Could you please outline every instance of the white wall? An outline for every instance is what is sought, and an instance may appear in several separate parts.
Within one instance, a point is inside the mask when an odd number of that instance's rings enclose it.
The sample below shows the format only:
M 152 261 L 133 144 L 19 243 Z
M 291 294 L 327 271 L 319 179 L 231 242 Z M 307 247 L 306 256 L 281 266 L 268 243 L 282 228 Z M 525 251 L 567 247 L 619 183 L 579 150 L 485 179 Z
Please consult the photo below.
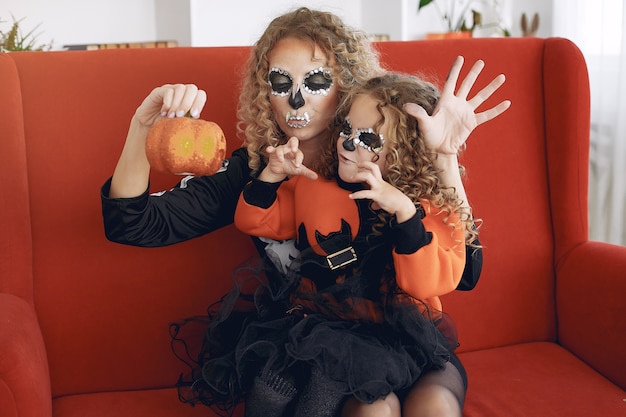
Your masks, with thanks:
M 406 38 L 406 26 L 403 21 L 403 14 L 406 3 L 406 0 L 398 1 L 374 0 L 364 0 L 363 3 L 361 27 L 366 30 L 371 34 L 384 35 L 388 35 L 390 40 L 402 40 Z
M 180 45 L 202 46 L 219 45 L 251 45 L 274 16 L 301 5 L 327 10 L 336 13 L 348 24 L 376 34 L 387 33 L 392 40 L 422 39 L 426 32 L 443 29 L 432 5 L 417 14 L 417 0 L 215 0 L 0 0 L 0 21 L 11 22 L 11 14 L 18 19 L 23 18 L 24 33 L 40 24 L 36 31 L 39 35 L 40 44 L 52 42 L 55 50 L 67 44 L 135 42 L 176 39 Z M 538 36 L 544 37 L 552 35 L 552 0 L 497 0 L 503 3 L 507 21 L 514 36 L 520 36 L 519 22 L 523 11 L 530 16 L 535 12 L 539 12 L 541 20 Z M 0 30 L 5 29 L 8 23 L 0 24 Z M 474 0 L 479 2 L 492 0 Z
M 275 17 L 300 6 L 304 6 L 333 12 L 342 18 L 346 24 L 361 27 L 361 0 L 342 0 L 341 2 L 329 0 L 239 0 L 223 1 L 189 0 L 191 5 L 191 46 L 239 45 L 251 45 L 258 39 L 269 22 Z M 162 2 L 177 2 L 181 0 L 158 0 Z
M 108 0 L 104 1 L 88 0 L 0 0 L 0 22 L 0 30 L 6 30 L 14 15 L 17 20 L 24 18 L 21 24 L 24 34 L 39 25 L 36 31 L 39 43 L 53 43 L 53 49 L 59 49 L 68 44 L 139 42 L 174 39 L 184 46 L 249 45 L 255 41 L 272 18 L 288 10 L 302 5 L 334 12 L 348 24 L 361 27 L 361 0 L 343 0 L 339 2 L 331 0 L 228 0 L 224 1 L 206 0 Z
M 155 9 L 154 0 L 29 0 L 0 0 L 0 21 L 5 22 L 0 25 L 1 30 L 6 30 L 12 19 L 11 14 L 18 20 L 22 19 L 23 34 L 27 33 L 38 25 L 41 25 L 34 32 L 39 34 L 38 41 L 42 44 L 49 44 L 52 40 L 54 49 L 61 49 L 63 45 L 70 44 L 100 43 L 137 42 L 156 40 Z
M 180 46 L 192 46 L 192 33 L 190 25 L 191 5 L 189 1 L 163 0 L 154 0 L 155 10 L 156 38 L 159 40 L 176 40 Z

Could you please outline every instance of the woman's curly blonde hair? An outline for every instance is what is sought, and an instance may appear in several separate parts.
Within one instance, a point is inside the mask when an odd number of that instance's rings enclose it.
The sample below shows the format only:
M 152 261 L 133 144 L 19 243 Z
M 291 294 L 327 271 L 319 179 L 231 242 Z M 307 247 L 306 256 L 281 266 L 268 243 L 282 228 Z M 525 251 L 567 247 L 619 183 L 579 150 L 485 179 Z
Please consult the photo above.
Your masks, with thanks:
M 335 84 L 339 90 L 339 100 L 352 88 L 362 84 L 367 80 L 382 72 L 378 56 L 365 33 L 345 25 L 340 18 L 333 14 L 302 7 L 274 19 L 253 47 L 248 62 L 248 70 L 243 82 L 237 111 L 238 121 L 238 133 L 242 135 L 249 154 L 249 166 L 254 172 L 262 166 L 264 151 L 268 145 L 276 146 L 286 141 L 276 122 L 270 106 L 270 88 L 268 84 L 269 62 L 268 56 L 276 43 L 282 39 L 290 37 L 308 41 L 317 46 L 328 56 L 331 63 Z M 329 125 L 328 141 L 331 142 L 334 127 Z M 316 164 L 310 167 L 316 169 Z
M 433 84 L 412 75 L 390 72 L 371 79 L 363 85 L 350 91 L 344 98 L 339 107 L 339 115 L 343 118 L 349 111 L 351 103 L 357 95 L 368 95 L 378 102 L 377 108 L 381 118 L 372 126 L 375 130 L 384 124 L 386 120 L 390 122 L 385 139 L 387 172 L 386 180 L 404 193 L 419 207 L 420 201 L 427 200 L 434 207 L 448 213 L 458 213 L 466 232 L 466 242 L 472 246 L 478 235 L 470 215 L 464 207 L 454 189 L 443 186 L 440 182 L 438 173 L 434 163 L 437 154 L 428 149 L 419 128 L 417 120 L 403 110 L 403 104 L 415 103 L 423 107 L 431 115 L 438 101 L 439 91 Z M 334 171 L 337 163 L 336 141 L 324 151 L 324 155 L 331 155 L 330 160 L 326 159 L 326 165 Z M 391 215 L 385 212 L 380 215 L 381 225 L 391 221 Z M 323 173 L 328 176 L 330 171 Z M 459 168 L 464 172 L 463 166 Z

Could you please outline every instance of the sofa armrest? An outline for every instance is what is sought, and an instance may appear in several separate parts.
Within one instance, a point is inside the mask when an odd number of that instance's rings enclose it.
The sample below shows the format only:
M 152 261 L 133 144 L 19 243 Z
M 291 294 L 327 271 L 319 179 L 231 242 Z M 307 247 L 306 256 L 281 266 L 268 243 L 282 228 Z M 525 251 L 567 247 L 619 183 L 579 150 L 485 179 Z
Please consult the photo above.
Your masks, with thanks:
M 12 294 L 0 293 L 0 416 L 47 417 L 52 415 L 50 381 L 46 353 L 41 333 L 33 307 L 22 299 Z
M 626 390 L 626 304 L 623 299 L 626 294 L 626 247 L 599 242 L 588 241 L 572 250 L 557 266 L 557 308 L 560 344 L 569 350 L 603 375 Z

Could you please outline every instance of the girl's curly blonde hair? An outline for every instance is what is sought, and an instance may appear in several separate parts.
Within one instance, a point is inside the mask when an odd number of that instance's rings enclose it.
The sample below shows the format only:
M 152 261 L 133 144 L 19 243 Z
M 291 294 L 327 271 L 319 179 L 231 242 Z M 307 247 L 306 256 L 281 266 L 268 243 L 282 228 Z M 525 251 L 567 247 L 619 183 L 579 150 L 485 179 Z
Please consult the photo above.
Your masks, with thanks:
M 449 214 L 458 213 L 466 232 L 466 242 L 471 246 L 478 235 L 470 215 L 458 197 L 454 189 L 443 186 L 440 182 L 438 173 L 434 163 L 437 154 L 428 149 L 419 128 L 417 120 L 403 110 L 403 104 L 415 103 L 423 107 L 431 115 L 438 101 L 439 91 L 433 84 L 412 75 L 390 72 L 383 75 L 372 78 L 368 82 L 345 95 L 339 107 L 339 115 L 343 118 L 349 111 L 351 103 L 357 95 L 368 95 L 378 102 L 377 108 L 381 117 L 372 128 L 380 128 L 386 121 L 390 122 L 385 139 L 385 145 L 388 150 L 386 157 L 386 163 L 388 170 L 386 180 L 404 193 L 419 207 L 420 200 L 428 200 L 432 206 Z M 336 172 L 337 158 L 336 142 L 325 149 L 326 165 L 325 176 L 329 176 L 332 172 Z M 379 216 L 383 225 L 391 220 L 391 214 L 384 212 Z M 463 166 L 459 169 L 464 172 Z
M 269 70 L 269 55 L 276 43 L 282 39 L 290 37 L 308 41 L 317 46 L 327 55 L 331 63 L 335 84 L 339 90 L 340 101 L 347 91 L 382 72 L 378 56 L 365 33 L 345 25 L 340 18 L 333 14 L 302 7 L 274 19 L 253 47 L 248 62 L 248 70 L 243 82 L 237 111 L 239 136 L 243 136 L 249 155 L 249 166 L 255 172 L 262 165 L 265 148 L 269 145 L 276 146 L 286 141 L 276 122 L 270 106 L 270 88 L 267 81 Z M 332 140 L 334 126 L 329 126 L 328 141 Z M 318 164 L 310 167 L 315 170 Z

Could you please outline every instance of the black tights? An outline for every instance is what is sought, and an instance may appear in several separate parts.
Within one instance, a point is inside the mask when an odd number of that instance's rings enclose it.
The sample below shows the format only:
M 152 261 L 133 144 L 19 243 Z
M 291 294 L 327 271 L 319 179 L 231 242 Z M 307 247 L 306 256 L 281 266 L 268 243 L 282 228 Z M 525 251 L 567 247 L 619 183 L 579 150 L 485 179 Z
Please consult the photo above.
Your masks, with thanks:
M 270 372 L 256 377 L 246 400 L 244 417 L 283 417 L 288 415 L 296 417 L 334 417 L 339 413 L 344 397 L 344 384 L 329 380 L 318 368 L 313 368 L 305 383 L 298 384 L 295 377 L 285 373 L 280 375 Z M 302 386 L 296 389 L 296 385 Z
M 294 417 L 332 417 L 337 416 L 345 398 L 345 384 L 328 379 L 317 367 L 312 369 L 311 374 L 302 392 L 299 396 L 294 413 Z
M 395 394 L 391 394 L 387 398 L 378 400 L 372 404 L 367 404 L 359 401 L 354 397 L 347 400 L 341 414 L 342 417 L 454 417 L 460 417 L 464 402 L 467 383 L 464 369 L 457 358 L 453 358 L 444 369 L 428 372 L 422 376 L 410 390 L 399 398 Z
M 344 397 L 342 393 L 345 388 L 343 384 L 328 379 L 315 367 L 303 387 L 297 389 L 293 377 L 270 373 L 256 377 L 246 402 L 244 417 L 283 417 L 290 414 L 296 417 L 330 417 L 337 416 L 344 402 Z M 467 386 L 467 380 L 464 368 L 458 359 L 454 355 L 444 369 L 426 373 L 401 400 L 403 411 L 402 415 L 408 417 L 439 416 L 460 416 L 464 403 Z M 367 406 L 352 398 L 343 410 L 342 416 L 369 415 L 360 408 Z M 432 395 L 442 392 L 446 395 Z
M 452 355 L 444 370 L 432 372 L 423 377 L 431 377 L 434 383 L 446 388 L 451 391 L 456 398 L 462 410 L 468 385 L 467 375 L 464 367 L 456 355 L 452 354 Z
M 289 377 L 269 372 L 267 373 L 258 375 L 254 380 L 250 391 L 246 399 L 244 417 L 282 417 L 288 407 L 297 394 L 297 390 Z
M 467 386 L 467 381 L 465 371 L 463 367 L 455 356 L 446 365 L 445 369 L 429 372 L 422 376 L 409 392 L 403 399 L 403 416 L 410 417 L 439 416 L 461 416 L 461 412 L 464 403 Z

